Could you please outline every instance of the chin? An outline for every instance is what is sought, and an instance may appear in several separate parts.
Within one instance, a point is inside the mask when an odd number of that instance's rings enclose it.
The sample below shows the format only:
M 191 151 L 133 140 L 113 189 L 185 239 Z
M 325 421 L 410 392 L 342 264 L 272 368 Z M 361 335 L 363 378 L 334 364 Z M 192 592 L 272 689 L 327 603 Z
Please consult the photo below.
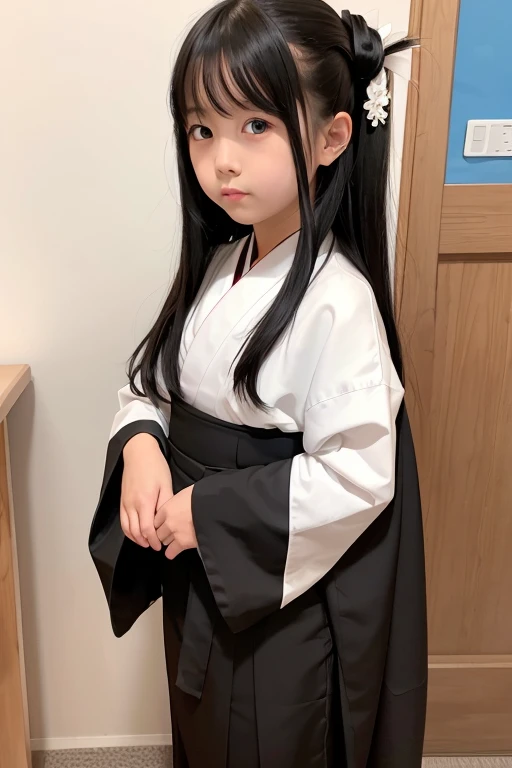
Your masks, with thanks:
M 241 205 L 237 208 L 232 204 L 228 206 L 221 206 L 224 211 L 229 215 L 232 220 L 239 224 L 246 225 L 252 225 L 261 221 L 266 217 L 259 218 L 254 211 L 243 210 L 243 205 Z
M 232 206 L 223 208 L 233 221 L 237 222 L 238 224 L 254 226 L 261 223 L 273 217 L 276 213 L 266 211 L 264 212 L 252 210 L 244 210 L 242 205 L 237 209 Z
M 243 225 L 247 225 L 251 226 L 259 222 L 254 220 L 254 217 L 247 214 L 240 213 L 228 212 L 228 214 L 232 220 L 239 224 Z

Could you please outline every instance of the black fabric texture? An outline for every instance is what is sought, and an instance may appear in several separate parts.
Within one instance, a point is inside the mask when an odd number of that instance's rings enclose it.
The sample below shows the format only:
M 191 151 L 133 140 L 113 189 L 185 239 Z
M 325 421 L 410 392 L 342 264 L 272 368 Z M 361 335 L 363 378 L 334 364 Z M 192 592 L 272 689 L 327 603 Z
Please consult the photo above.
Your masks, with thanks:
M 155 591 L 163 591 L 164 632 L 176 768 L 238 768 L 244 745 L 250 751 L 244 766 L 264 768 L 421 768 L 427 681 L 425 579 L 421 509 L 413 442 L 404 406 L 397 421 L 396 493 L 393 501 L 319 583 L 281 610 L 283 572 L 288 531 L 286 515 L 291 458 L 302 452 L 302 436 L 231 425 L 183 404 L 173 404 L 168 444 L 161 443 L 169 459 L 175 492 L 194 483 L 193 510 L 201 554 L 191 549 L 172 561 L 157 552 L 157 565 L 149 569 Z M 128 626 L 150 597 L 116 561 L 112 571 L 122 579 L 109 593 L 107 577 L 104 584 L 113 618 L 120 615 L 119 605 L 129 606 Z M 122 447 L 110 446 L 102 492 L 100 520 L 112 521 L 120 489 Z
M 161 596 L 161 583 L 158 553 L 152 549 L 140 547 L 125 536 L 120 525 L 120 509 L 121 483 L 124 464 L 123 459 L 123 448 L 132 437 L 140 433 L 152 434 L 158 441 L 162 451 L 168 459 L 168 441 L 160 425 L 155 420 L 138 420 L 127 425 L 112 437 L 108 446 L 103 480 L 99 500 L 90 529 L 88 547 L 105 593 L 114 634 L 119 637 L 126 633 L 142 613 Z

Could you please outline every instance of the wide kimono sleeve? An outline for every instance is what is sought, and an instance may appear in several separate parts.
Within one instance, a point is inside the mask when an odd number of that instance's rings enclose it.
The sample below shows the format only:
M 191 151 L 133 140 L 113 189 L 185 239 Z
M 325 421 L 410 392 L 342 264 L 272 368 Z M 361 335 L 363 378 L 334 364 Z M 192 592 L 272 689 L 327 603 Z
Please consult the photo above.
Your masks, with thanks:
M 118 515 L 121 489 L 121 480 L 123 468 L 123 448 L 131 438 L 140 433 L 147 433 L 153 435 L 157 440 L 164 456 L 168 457 L 168 442 L 170 411 L 170 405 L 161 400 L 157 408 L 148 397 L 135 395 L 128 384 L 118 391 L 119 409 L 114 418 L 109 438 L 103 479 L 98 506 L 98 512 L 104 503 L 115 504 Z M 140 377 L 136 377 L 136 384 L 141 390 Z
M 353 277 L 350 297 L 341 313 L 326 307 L 333 319 L 330 331 L 319 354 L 303 416 L 304 452 L 292 459 L 202 478 L 193 488 L 192 507 L 200 553 L 218 606 L 233 632 L 244 630 L 271 612 L 282 608 L 309 589 L 327 573 L 393 499 L 395 480 L 395 422 L 403 397 L 403 389 L 392 363 L 383 325 L 371 289 L 361 280 Z
M 103 587 L 109 608 L 113 630 L 118 637 L 126 633 L 137 619 L 161 594 L 161 581 L 155 551 L 150 548 L 141 547 L 124 536 L 119 517 L 122 479 L 124 467 L 123 448 L 134 435 L 142 432 L 152 434 L 157 440 L 164 455 L 168 455 L 169 406 L 162 400 L 161 407 L 155 405 L 147 398 L 133 394 L 128 384 L 118 392 L 120 408 L 114 419 L 107 450 L 103 480 L 99 499 L 90 529 L 88 546 Z M 140 390 L 140 380 L 137 384 Z

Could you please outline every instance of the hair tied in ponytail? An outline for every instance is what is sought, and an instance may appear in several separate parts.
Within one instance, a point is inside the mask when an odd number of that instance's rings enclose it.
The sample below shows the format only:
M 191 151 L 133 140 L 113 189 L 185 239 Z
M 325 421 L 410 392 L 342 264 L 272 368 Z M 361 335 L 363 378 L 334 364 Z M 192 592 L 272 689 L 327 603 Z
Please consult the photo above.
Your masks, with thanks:
M 363 16 L 352 14 L 347 10 L 343 10 L 341 16 L 342 21 L 346 26 L 352 46 L 352 59 L 356 76 L 360 79 L 367 82 L 371 81 L 383 70 L 385 54 L 382 39 L 378 31 L 369 27 Z

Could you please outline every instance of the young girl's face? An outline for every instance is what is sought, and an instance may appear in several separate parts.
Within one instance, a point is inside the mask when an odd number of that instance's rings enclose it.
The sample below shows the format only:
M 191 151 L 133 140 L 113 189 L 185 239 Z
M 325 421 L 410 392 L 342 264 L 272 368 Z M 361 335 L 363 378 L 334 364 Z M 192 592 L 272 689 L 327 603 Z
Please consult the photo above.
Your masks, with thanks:
M 199 183 L 206 195 L 226 211 L 231 218 L 240 224 L 255 225 L 268 220 L 292 217 L 299 209 L 297 177 L 287 130 L 282 120 L 253 107 L 236 88 L 228 72 L 224 71 L 223 78 L 241 106 L 235 103 L 225 104 L 226 114 L 221 114 L 210 104 L 202 83 L 198 84 L 197 103 L 192 98 L 192 89 L 188 88 L 186 127 L 191 161 Z M 314 196 L 314 182 L 318 165 L 328 165 L 338 157 L 349 142 L 351 133 L 351 118 L 344 112 L 322 123 L 313 120 L 309 104 L 306 117 L 299 108 L 299 118 L 312 200 Z
M 221 115 L 206 103 L 200 115 L 191 108 L 188 117 L 187 128 L 191 161 L 200 185 L 207 196 L 225 210 L 232 219 L 242 224 L 253 225 L 271 218 L 294 205 L 298 206 L 298 188 L 295 169 L 286 127 L 282 121 L 255 109 L 231 106 L 229 117 Z
M 206 195 L 227 212 L 232 219 L 241 224 L 254 225 L 267 221 L 293 218 L 299 209 L 297 176 L 287 129 L 283 121 L 254 107 L 237 88 L 227 68 L 223 66 L 222 81 L 230 90 L 232 101 L 223 105 L 225 114 L 221 114 L 212 105 L 207 97 L 203 81 L 199 83 L 193 100 L 191 86 L 186 91 L 186 127 L 191 161 L 199 183 Z M 313 117 L 311 105 L 308 101 L 305 116 L 298 107 L 299 121 L 305 154 L 311 198 L 313 202 L 316 171 L 320 165 L 329 165 L 344 151 L 351 137 L 352 125 L 350 115 L 342 112 L 322 122 Z

